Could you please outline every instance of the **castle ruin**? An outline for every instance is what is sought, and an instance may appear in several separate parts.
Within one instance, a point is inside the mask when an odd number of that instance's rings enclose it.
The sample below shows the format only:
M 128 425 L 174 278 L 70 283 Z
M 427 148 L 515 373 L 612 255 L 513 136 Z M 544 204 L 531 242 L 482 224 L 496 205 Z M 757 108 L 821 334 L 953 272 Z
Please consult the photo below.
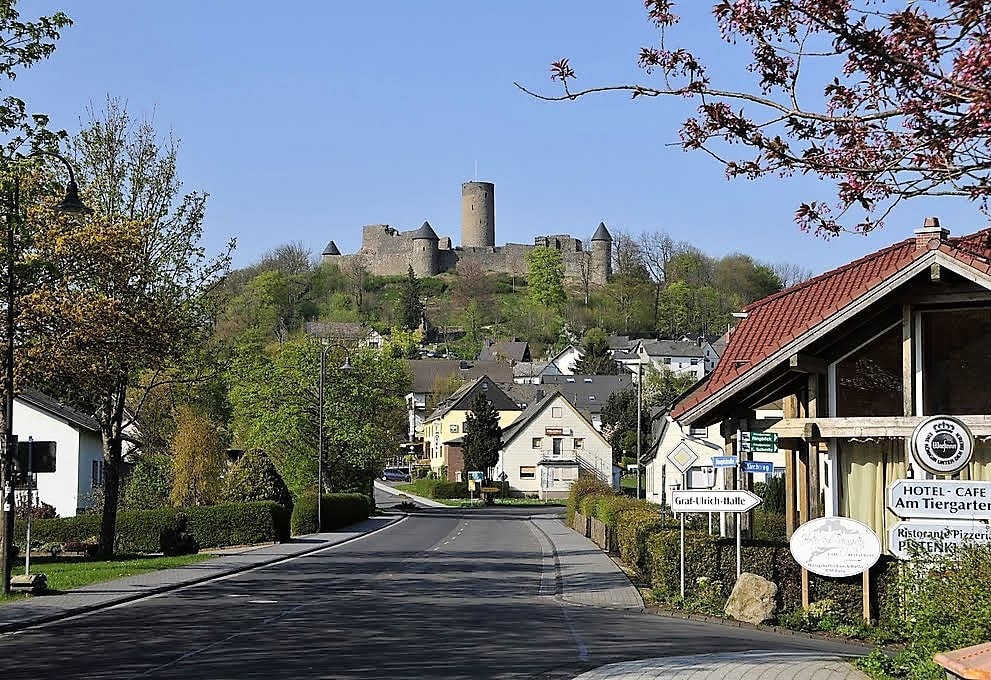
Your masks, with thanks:
M 357 260 L 371 273 L 377 275 L 404 275 L 410 266 L 418 277 L 434 276 L 444 272 L 455 272 L 460 264 L 472 265 L 489 272 L 526 275 L 525 254 L 537 246 L 557 249 L 562 255 L 566 278 L 600 285 L 606 283 L 611 273 L 612 239 L 604 223 L 600 223 L 590 240 L 591 248 L 586 250 L 581 239 L 566 234 L 535 237 L 533 245 L 509 243 L 495 246 L 495 188 L 493 183 L 472 181 L 462 184 L 461 220 L 462 224 L 461 246 L 453 246 L 450 236 L 439 237 L 427 221 L 419 229 L 401 232 L 384 223 L 363 226 L 361 246 L 355 254 L 343 255 L 332 240 L 322 252 L 323 261 L 343 264 Z

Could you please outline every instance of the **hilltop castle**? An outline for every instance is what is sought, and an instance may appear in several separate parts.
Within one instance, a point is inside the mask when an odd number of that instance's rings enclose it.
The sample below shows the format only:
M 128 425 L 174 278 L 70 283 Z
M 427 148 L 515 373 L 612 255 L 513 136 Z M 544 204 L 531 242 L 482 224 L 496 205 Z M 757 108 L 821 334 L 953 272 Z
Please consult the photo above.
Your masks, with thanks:
M 455 271 L 460 263 L 470 263 L 486 271 L 522 275 L 526 273 L 525 254 L 536 247 L 551 247 L 561 252 L 567 278 L 595 284 L 605 284 L 611 273 L 612 237 L 602 222 L 590 238 L 591 250 L 585 250 L 581 239 L 568 235 L 535 236 L 534 245 L 508 243 L 502 246 L 495 246 L 495 188 L 493 183 L 473 181 L 462 184 L 462 223 L 461 246 L 454 247 L 450 237 L 439 237 L 427 221 L 419 229 L 403 232 L 382 224 L 363 226 L 361 248 L 354 254 L 342 255 L 334 241 L 330 241 L 322 253 L 323 261 L 343 264 L 349 260 L 359 259 L 370 273 L 378 275 L 402 275 L 411 265 L 416 276 L 424 277 Z

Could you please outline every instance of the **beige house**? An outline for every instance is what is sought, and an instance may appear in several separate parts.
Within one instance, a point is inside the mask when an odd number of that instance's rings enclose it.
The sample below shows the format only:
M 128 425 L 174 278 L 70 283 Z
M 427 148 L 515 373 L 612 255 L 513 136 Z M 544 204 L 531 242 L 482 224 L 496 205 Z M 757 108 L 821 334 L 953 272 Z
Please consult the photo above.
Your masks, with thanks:
M 612 483 L 612 452 L 609 443 L 565 396 L 555 390 L 527 408 L 503 434 L 503 444 L 494 474 L 495 479 L 503 479 L 508 483 L 512 494 L 537 496 L 541 498 L 567 498 L 572 482 L 580 477 L 595 477 L 607 483 Z
M 479 395 L 484 395 L 499 414 L 501 427 L 506 428 L 520 415 L 521 409 L 488 375 L 484 375 L 464 385 L 442 402 L 425 420 L 423 426 L 423 445 L 424 459 L 429 462 L 432 473 L 440 474 L 442 467 L 449 472 L 445 477 L 457 479 L 451 466 L 448 444 L 456 446 L 460 452 L 460 443 L 472 404 Z

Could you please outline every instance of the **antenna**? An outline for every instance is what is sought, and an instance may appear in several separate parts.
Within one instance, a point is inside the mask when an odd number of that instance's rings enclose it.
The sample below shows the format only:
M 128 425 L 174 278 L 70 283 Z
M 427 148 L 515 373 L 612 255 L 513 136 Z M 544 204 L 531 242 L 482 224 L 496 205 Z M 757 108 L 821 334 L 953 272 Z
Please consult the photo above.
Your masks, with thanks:
M 475 159 L 474 166 L 474 181 L 478 182 L 477 181 L 478 177 L 478 173 L 477 171 L 478 167 L 478 163 Z

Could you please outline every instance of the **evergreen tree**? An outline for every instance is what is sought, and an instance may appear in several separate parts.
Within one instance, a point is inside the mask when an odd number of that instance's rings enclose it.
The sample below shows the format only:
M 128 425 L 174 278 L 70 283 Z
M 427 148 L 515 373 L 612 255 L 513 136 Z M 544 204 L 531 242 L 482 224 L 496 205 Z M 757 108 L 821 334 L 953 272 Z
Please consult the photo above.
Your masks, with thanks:
M 615 375 L 619 373 L 619 366 L 616 361 L 611 358 L 605 333 L 601 328 L 591 328 L 586 333 L 583 339 L 582 347 L 579 357 L 574 366 L 574 373 L 578 375 Z
M 423 322 L 424 306 L 421 296 L 421 284 L 410 265 L 401 292 L 401 302 L 400 317 L 404 328 L 410 330 L 418 329 Z
M 497 464 L 502 442 L 502 429 L 499 423 L 499 414 L 484 395 L 480 394 L 474 400 L 470 411 L 467 415 L 463 448 L 464 471 L 466 477 L 468 471 L 486 471 Z

